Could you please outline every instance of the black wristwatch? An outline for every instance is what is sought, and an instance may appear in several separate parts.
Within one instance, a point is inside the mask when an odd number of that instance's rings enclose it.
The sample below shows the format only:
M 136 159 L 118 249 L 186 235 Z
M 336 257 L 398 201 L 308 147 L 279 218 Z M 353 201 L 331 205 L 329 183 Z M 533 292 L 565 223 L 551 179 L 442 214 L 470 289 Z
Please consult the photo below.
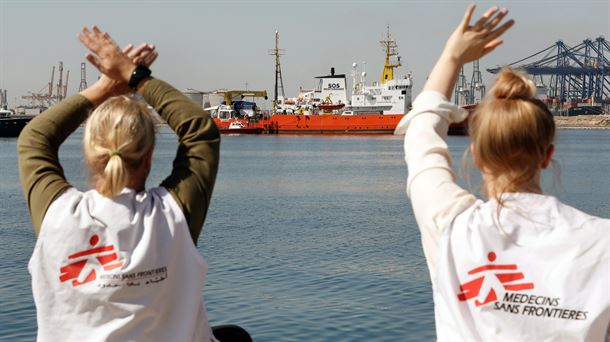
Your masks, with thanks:
M 135 69 L 134 69 L 132 73 L 129 81 L 128 84 L 129 87 L 135 90 L 142 80 L 149 77 L 151 74 L 151 70 L 147 67 L 143 65 L 137 65 Z

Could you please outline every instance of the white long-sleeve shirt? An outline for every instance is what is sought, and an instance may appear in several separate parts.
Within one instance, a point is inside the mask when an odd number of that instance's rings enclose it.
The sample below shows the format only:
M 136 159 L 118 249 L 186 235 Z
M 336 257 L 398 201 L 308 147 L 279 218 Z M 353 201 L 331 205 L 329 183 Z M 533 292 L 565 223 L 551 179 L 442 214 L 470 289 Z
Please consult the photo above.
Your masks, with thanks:
M 438 340 L 565 340 L 600 341 L 607 339 L 610 319 L 610 220 L 594 217 L 561 203 L 554 197 L 529 193 L 512 193 L 503 195 L 505 205 L 499 210 L 496 200 L 484 202 L 457 185 L 451 167 L 451 159 L 445 140 L 449 124 L 463 120 L 467 113 L 452 104 L 441 94 L 434 92 L 424 92 L 415 100 L 413 109 L 399 124 L 395 133 L 405 134 L 404 147 L 408 170 L 407 189 L 421 233 L 423 247 L 432 280 L 437 334 Z

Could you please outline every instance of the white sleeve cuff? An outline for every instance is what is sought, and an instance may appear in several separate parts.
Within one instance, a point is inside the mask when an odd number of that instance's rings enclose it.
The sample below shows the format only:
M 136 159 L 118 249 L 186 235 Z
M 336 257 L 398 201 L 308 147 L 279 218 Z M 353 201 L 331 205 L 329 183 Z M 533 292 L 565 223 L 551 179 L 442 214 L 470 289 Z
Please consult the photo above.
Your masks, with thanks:
M 435 91 L 424 91 L 418 95 L 413 104 L 413 109 L 408 114 L 404 116 L 398 124 L 394 132 L 397 135 L 404 135 L 408 129 L 410 121 L 416 116 L 423 113 L 433 113 L 438 115 L 450 123 L 455 123 L 460 122 L 466 119 L 468 115 L 467 111 L 448 101 L 446 97 L 440 93 Z

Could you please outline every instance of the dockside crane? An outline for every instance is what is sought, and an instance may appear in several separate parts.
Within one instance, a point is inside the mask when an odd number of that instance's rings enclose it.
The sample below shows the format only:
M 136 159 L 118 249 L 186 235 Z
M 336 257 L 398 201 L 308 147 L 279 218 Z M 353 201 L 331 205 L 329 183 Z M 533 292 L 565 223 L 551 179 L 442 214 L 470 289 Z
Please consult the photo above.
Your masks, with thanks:
M 48 89 L 47 96 L 51 97 L 53 93 L 54 78 L 55 74 L 55 66 L 53 66 L 52 69 L 50 82 L 48 84 Z
M 0 109 L 5 109 L 5 111 L 8 107 L 8 103 L 7 90 L 5 89 L 0 89 Z
M 84 90 L 88 87 L 86 79 L 86 63 L 82 62 L 80 68 L 80 77 L 79 92 L 83 91 Z
M 486 87 L 484 83 L 483 84 L 482 74 L 479 67 L 479 60 L 475 60 L 472 64 L 473 64 L 473 71 L 471 79 L 470 88 L 470 97 L 469 104 L 480 103 L 486 93 Z
M 22 96 L 22 99 L 29 100 L 31 106 L 45 107 L 49 107 L 65 98 L 67 95 L 67 91 L 69 75 L 69 69 L 66 73 L 66 83 L 63 82 L 63 62 L 60 61 L 58 70 L 59 72 L 58 84 L 54 85 L 55 70 L 55 66 L 52 67 L 50 81 L 47 85 L 46 93 L 44 92 L 44 88 L 37 92 L 29 92 L 29 95 Z
M 62 100 L 63 98 L 63 62 L 59 62 L 59 77 L 58 82 L 56 88 L 56 99 L 58 102 Z
M 455 87 L 454 93 L 454 100 L 456 105 L 461 106 L 470 104 L 470 91 L 469 86 L 466 79 L 463 66 L 461 67 Z
M 66 78 L 64 86 L 63 84 L 63 89 L 62 100 L 67 97 L 67 89 L 69 81 L 70 70 L 67 70 L 66 74 Z
M 534 77 L 537 84 L 544 83 L 544 76 L 546 76 L 548 84 L 548 96 L 557 102 L 560 107 L 575 102 L 597 103 L 604 107 L 606 112 L 610 106 L 610 43 L 601 36 L 593 40 L 587 39 L 572 48 L 561 40 L 548 47 L 531 55 L 507 65 L 514 68 L 523 70 Z M 501 67 L 486 69 L 491 73 L 497 73 Z

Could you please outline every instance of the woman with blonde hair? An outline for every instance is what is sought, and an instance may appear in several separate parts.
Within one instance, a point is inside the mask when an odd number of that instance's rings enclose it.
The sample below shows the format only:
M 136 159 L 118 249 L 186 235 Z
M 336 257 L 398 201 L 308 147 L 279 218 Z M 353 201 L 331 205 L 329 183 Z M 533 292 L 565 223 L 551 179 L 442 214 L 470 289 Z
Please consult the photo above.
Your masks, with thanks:
M 414 102 L 413 109 L 396 128 L 396 134 L 405 134 L 404 147 L 408 173 L 406 189 L 421 233 L 422 243 L 432 282 L 435 307 L 437 340 L 575 340 L 600 341 L 608 338 L 610 315 L 610 220 L 594 217 L 563 204 L 554 197 L 542 194 L 539 175 L 550 163 L 554 150 L 555 125 L 552 115 L 542 103 L 534 98 L 535 86 L 523 74 L 507 69 L 501 72 L 490 92 L 469 119 L 470 148 L 475 165 L 482 172 L 483 190 L 489 201 L 482 201 L 456 184 L 446 139 L 448 124 L 463 121 L 468 113 L 448 102 L 459 71 L 463 64 L 482 57 L 502 43 L 499 37 L 513 25 L 512 19 L 500 25 L 508 11 L 491 8 L 474 24 L 470 24 L 474 8 L 471 4 L 462 22 L 450 37 L 422 92 Z
M 108 34 L 94 26 L 91 31 L 84 27 L 78 38 L 91 51 L 86 58 L 101 71 L 102 76 L 94 85 L 52 107 L 30 122 L 18 140 L 20 179 L 38 239 L 29 264 L 34 298 L 37 310 L 38 340 L 109 340 L 208 341 L 215 340 L 209 325 L 202 295 L 208 265 L 197 252 L 196 245 L 208 209 L 218 167 L 220 135 L 211 118 L 196 104 L 165 82 L 152 78 L 148 66 L 158 57 L 153 45 L 144 44 L 135 50 L 130 46 L 121 51 Z M 178 136 L 178 149 L 171 173 L 158 187 L 146 190 L 145 181 L 151 168 L 155 139 L 154 122 L 147 104 L 158 112 Z M 65 179 L 58 157 L 59 145 L 86 120 L 83 142 L 84 159 L 89 168 L 94 189 L 81 193 Z M 223 326 L 215 337 L 232 336 L 228 340 L 250 340 L 245 332 Z M 146 104 L 128 95 L 134 91 L 140 94 Z

